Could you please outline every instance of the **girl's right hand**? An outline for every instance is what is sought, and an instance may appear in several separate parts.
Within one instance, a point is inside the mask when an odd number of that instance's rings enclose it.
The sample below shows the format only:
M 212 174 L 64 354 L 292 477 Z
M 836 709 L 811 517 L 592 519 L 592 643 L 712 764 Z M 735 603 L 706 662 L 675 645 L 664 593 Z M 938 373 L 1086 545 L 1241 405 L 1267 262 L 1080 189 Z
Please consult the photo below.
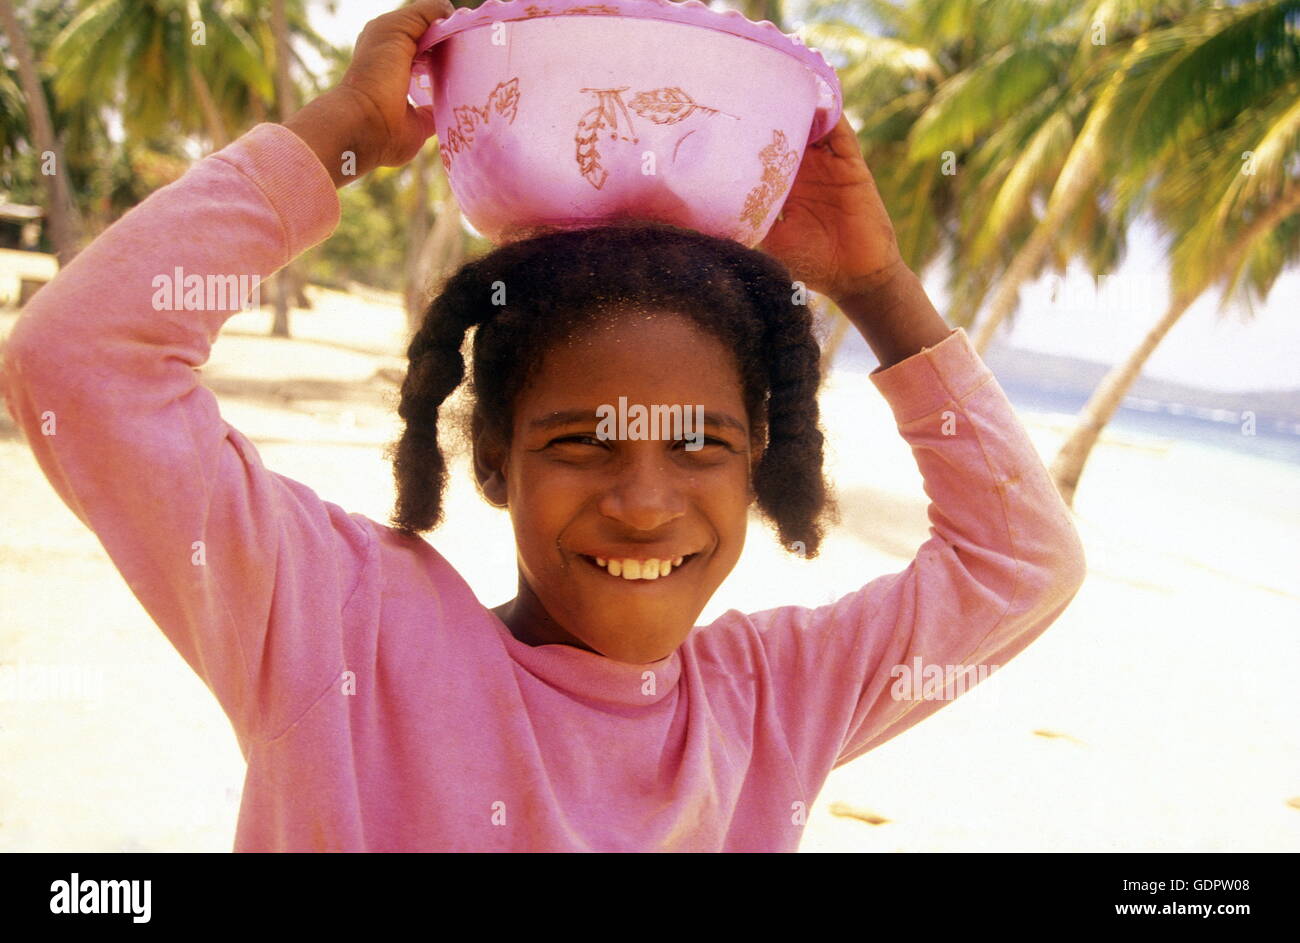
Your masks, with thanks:
M 431 109 L 412 106 L 407 99 L 413 61 L 418 40 L 434 21 L 451 15 L 454 9 L 448 0 L 419 0 L 369 21 L 358 38 L 351 63 L 339 85 L 313 100 L 283 124 L 304 139 L 330 173 L 336 186 L 341 186 L 379 166 L 400 166 L 412 159 L 435 129 Z

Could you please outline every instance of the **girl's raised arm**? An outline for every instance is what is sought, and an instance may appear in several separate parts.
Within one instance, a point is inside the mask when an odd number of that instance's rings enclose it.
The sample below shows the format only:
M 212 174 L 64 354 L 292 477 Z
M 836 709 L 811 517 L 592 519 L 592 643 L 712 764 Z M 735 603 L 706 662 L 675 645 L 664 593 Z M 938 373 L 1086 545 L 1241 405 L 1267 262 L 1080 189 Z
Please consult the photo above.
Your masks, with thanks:
M 360 170 L 411 156 L 433 126 L 419 115 L 388 126 L 389 114 L 368 103 L 386 75 L 400 76 L 402 110 L 410 61 L 392 57 L 409 35 L 409 48 L 433 19 L 451 12 L 446 0 L 424 0 L 368 25 L 345 83 L 303 109 L 314 132 L 301 134 L 277 124 L 261 124 L 151 196 L 117 221 L 31 299 L 4 345 L 0 390 L 43 471 L 66 504 L 96 535 L 147 611 L 218 698 L 241 740 L 271 740 L 286 729 L 325 692 L 343 667 L 341 640 L 321 628 L 336 624 L 376 544 L 372 529 L 301 484 L 266 470 L 250 441 L 222 419 L 215 398 L 196 375 L 226 319 L 243 305 L 253 285 L 330 235 L 341 213 L 331 169 L 344 155 L 323 166 L 325 139 L 355 146 Z
M 810 777 L 823 775 L 913 726 L 1006 664 L 1054 622 L 1080 588 L 1087 572 L 1083 548 L 1069 513 L 1007 398 L 960 328 L 934 346 L 872 374 L 872 382 L 885 397 L 923 475 L 932 534 L 905 570 L 875 579 L 831 604 L 815 608 L 791 606 L 746 615 L 728 614 L 740 622 L 718 639 L 737 640 L 757 653 L 773 722 L 783 728 L 799 769 Z
M 951 330 L 934 309 L 915 274 L 901 260 L 891 224 L 848 121 L 843 118 L 829 137 L 807 151 L 782 217 L 762 247 L 785 262 L 797 279 L 832 296 L 876 353 L 881 364 L 870 377 L 887 402 L 924 478 L 932 535 L 904 571 L 875 579 L 834 603 L 814 609 L 792 606 L 741 616 L 740 634 L 721 632 L 717 641 L 745 638 L 761 665 L 773 722 L 783 727 L 793 756 L 807 776 L 818 776 L 886 741 L 926 717 L 1015 656 L 1051 625 L 1078 591 L 1087 573 L 1083 548 L 1071 516 L 1003 390 L 961 329 Z

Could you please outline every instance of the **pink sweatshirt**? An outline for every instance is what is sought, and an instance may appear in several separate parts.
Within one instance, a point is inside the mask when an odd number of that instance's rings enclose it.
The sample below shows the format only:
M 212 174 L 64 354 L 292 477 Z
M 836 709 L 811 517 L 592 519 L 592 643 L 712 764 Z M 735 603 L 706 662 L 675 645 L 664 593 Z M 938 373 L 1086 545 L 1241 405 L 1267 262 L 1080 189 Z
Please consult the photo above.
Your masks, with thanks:
M 890 407 L 925 479 L 932 533 L 906 570 L 873 579 L 829 605 L 727 613 L 693 632 L 673 655 L 649 665 L 626 664 L 564 645 L 528 646 L 517 641 L 433 546 L 320 499 L 309 487 L 265 469 L 251 441 L 225 422 L 198 372 L 237 300 L 222 311 L 155 310 L 153 278 L 174 273 L 268 276 L 334 231 L 341 207 L 327 172 L 295 133 L 263 123 L 137 206 L 91 244 L 29 303 L 4 348 L 3 391 L 7 406 L 59 496 L 96 535 L 148 613 L 213 692 L 230 719 L 248 765 L 235 851 L 645 851 L 789 851 L 797 849 L 807 811 L 831 770 L 885 742 L 949 702 L 907 690 L 897 666 L 1001 666 L 1054 622 L 1082 584 L 1087 567 L 1072 520 L 1003 392 L 962 331 L 870 378 Z M 203 540 L 206 562 L 196 566 L 194 542 Z

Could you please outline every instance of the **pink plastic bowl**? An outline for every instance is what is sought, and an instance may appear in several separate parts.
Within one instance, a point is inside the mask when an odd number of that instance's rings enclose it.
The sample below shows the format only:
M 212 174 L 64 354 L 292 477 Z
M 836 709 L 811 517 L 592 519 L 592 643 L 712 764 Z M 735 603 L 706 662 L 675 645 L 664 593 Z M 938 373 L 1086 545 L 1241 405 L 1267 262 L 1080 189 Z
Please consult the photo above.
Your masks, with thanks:
M 489 0 L 477 9 L 461 9 L 434 24 L 420 40 L 409 95 L 417 105 L 433 105 L 442 160 L 453 191 L 468 221 L 498 245 L 544 231 L 585 227 L 627 218 L 664 221 L 755 246 L 763 239 L 783 205 L 807 144 L 826 136 L 839 120 L 842 93 L 834 71 L 820 55 L 767 21 L 754 23 L 735 11 L 715 12 L 697 0 L 610 0 L 597 4 L 560 0 Z

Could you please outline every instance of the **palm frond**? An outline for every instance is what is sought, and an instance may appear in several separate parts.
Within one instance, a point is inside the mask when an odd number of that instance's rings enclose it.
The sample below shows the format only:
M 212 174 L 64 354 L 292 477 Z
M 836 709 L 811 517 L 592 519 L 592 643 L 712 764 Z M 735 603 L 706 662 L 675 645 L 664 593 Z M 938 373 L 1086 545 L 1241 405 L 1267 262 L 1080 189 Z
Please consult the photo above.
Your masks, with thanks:
M 930 51 L 924 47 L 893 37 L 872 35 L 855 26 L 839 21 L 822 21 L 804 25 L 803 36 L 807 43 L 823 51 L 842 54 L 852 62 L 864 65 L 896 81 L 906 79 L 936 82 L 942 79 L 942 71 Z
M 985 213 L 973 244 L 970 260 L 972 264 L 984 264 L 989 260 L 993 246 L 1005 237 L 1012 224 L 1025 216 L 1029 211 L 1031 194 L 1046 181 L 1056 176 L 1053 170 L 1061 166 L 1075 138 L 1074 122 L 1068 112 L 1061 110 L 1052 114 L 1038 126 L 1027 144 L 1004 177 L 991 205 Z
M 1056 80 L 1064 66 L 1067 49 L 1047 43 L 1015 47 L 1009 46 L 974 68 L 951 78 L 942 85 L 912 130 L 910 138 L 910 157 L 917 160 L 930 158 L 945 150 L 964 150 L 970 147 L 981 133 L 1007 119 Z
M 1244 205 L 1254 200 L 1275 198 L 1297 177 L 1297 161 L 1300 156 L 1300 79 L 1273 95 L 1273 101 L 1242 115 L 1242 122 L 1255 126 L 1244 130 L 1238 140 L 1246 146 L 1240 153 L 1240 166 L 1218 202 L 1215 218 L 1221 226 Z
M 59 99 L 71 104 L 92 95 L 96 89 L 113 87 L 121 72 L 128 32 L 121 27 L 123 18 L 139 19 L 141 11 L 132 9 L 122 0 L 93 0 L 60 33 L 47 52 L 47 58 L 54 70 L 54 92 Z
M 1127 65 L 1126 80 L 1114 108 L 1125 130 L 1117 144 L 1134 160 L 1150 159 L 1166 148 L 1176 149 L 1200 134 L 1234 118 L 1294 78 L 1300 61 L 1300 0 L 1270 0 L 1227 7 L 1213 7 L 1188 16 L 1169 27 L 1146 34 L 1147 44 Z

